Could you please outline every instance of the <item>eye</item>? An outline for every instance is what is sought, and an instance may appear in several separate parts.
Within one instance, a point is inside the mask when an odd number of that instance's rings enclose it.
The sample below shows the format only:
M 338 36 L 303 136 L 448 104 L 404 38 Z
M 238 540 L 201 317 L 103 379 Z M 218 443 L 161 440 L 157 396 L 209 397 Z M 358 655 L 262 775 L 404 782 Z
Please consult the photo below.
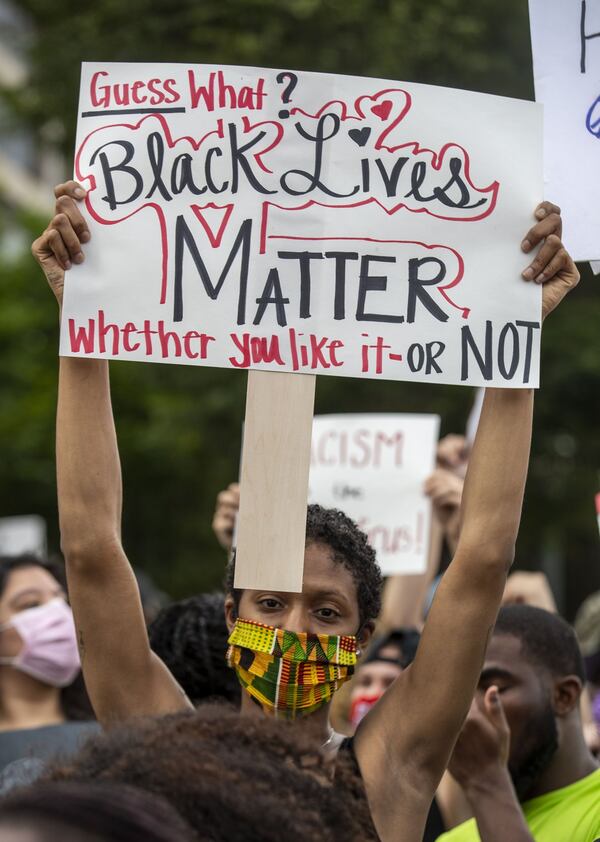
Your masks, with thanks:
M 38 607 L 42 604 L 40 600 L 36 599 L 31 599 L 25 601 L 18 605 L 17 612 L 19 612 Z
M 277 599 L 273 597 L 267 597 L 259 600 L 259 604 L 267 610 L 280 610 L 283 606 L 281 602 Z
M 340 616 L 340 613 L 334 609 L 330 607 L 323 607 L 316 610 L 315 613 L 320 619 L 327 621 L 337 620 Z

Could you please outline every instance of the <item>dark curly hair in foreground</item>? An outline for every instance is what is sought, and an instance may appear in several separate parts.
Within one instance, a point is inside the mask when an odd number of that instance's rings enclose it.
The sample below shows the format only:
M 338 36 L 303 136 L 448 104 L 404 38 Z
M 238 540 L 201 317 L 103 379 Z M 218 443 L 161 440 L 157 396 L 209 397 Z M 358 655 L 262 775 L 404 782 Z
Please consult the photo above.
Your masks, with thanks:
M 194 842 L 196 835 L 167 801 L 136 788 L 108 783 L 87 783 L 57 782 L 40 784 L 20 790 L 0 801 L 0 838 L 4 838 L 3 830 L 23 831 L 27 839 L 56 840 L 63 842 L 129 842 L 142 839 L 146 842 Z
M 378 617 L 381 609 L 381 596 L 383 580 L 375 558 L 375 552 L 368 542 L 366 534 L 358 527 L 356 523 L 341 511 L 312 504 L 307 509 L 306 544 L 315 543 L 323 544 L 330 548 L 334 561 L 344 566 L 351 574 L 356 586 L 361 625 Z M 225 584 L 226 591 L 232 594 L 238 608 L 241 591 L 234 589 L 235 558 L 228 565 Z
M 350 757 L 339 756 L 333 783 L 319 751 L 319 737 L 307 722 L 307 728 L 299 729 L 281 721 L 260 717 L 244 717 L 226 706 L 207 704 L 192 713 L 183 713 L 113 729 L 105 735 L 90 742 L 78 756 L 50 773 L 51 780 L 92 781 L 132 785 L 164 798 L 185 818 L 203 842 L 228 842 L 239 839 L 249 842 L 281 842 L 282 837 L 323 842 L 370 842 L 376 839 L 361 781 L 354 771 Z
M 221 699 L 238 704 L 240 696 L 240 686 L 235 673 L 226 665 L 225 656 L 229 634 L 225 620 L 223 594 L 214 593 L 198 595 L 172 604 L 162 609 L 149 628 L 150 647 L 162 660 L 195 705 L 203 701 Z

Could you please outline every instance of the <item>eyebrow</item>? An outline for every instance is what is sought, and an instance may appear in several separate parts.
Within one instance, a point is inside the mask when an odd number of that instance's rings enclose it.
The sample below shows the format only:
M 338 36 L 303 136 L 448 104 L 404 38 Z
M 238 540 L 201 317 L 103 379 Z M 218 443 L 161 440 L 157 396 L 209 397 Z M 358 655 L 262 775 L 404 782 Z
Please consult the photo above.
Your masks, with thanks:
M 339 590 L 325 589 L 320 589 L 318 586 L 313 589 L 309 586 L 303 590 L 302 595 L 311 599 L 311 600 L 332 599 L 340 601 L 347 605 L 351 604 L 349 600 L 343 592 Z M 278 597 L 282 597 L 284 598 L 289 596 L 289 592 L 267 591 L 256 591 L 257 594 L 264 594 L 268 593 Z
M 489 682 L 495 678 L 510 680 L 514 680 L 514 674 L 507 670 L 500 667 L 492 666 L 484 669 L 480 675 L 479 684 L 481 684 Z
M 26 596 L 37 596 L 42 595 L 44 591 L 40 588 L 29 587 L 17 592 L 13 595 L 9 601 L 10 606 L 11 605 L 20 599 Z M 60 594 L 64 593 L 63 588 L 58 584 L 54 590 L 55 594 Z
M 350 604 L 348 599 L 342 591 L 336 590 L 324 590 L 316 589 L 312 592 L 310 589 L 304 593 L 314 600 L 331 599 L 341 601 L 346 605 Z
M 323 596 L 330 596 L 335 597 L 344 596 L 343 590 L 333 588 L 323 585 L 304 583 L 304 588 L 303 593 L 312 595 Z

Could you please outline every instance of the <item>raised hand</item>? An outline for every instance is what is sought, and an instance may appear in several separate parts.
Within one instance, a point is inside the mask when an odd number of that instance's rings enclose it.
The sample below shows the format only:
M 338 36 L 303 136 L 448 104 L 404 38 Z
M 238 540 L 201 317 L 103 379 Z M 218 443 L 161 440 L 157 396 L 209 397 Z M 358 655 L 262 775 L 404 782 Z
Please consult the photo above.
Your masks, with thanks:
M 543 285 L 542 306 L 542 319 L 556 308 L 565 295 L 579 283 L 580 275 L 574 262 L 562 243 L 562 221 L 559 207 L 549 202 L 542 202 L 536 209 L 534 216 L 538 221 L 528 232 L 521 244 L 522 251 L 528 253 L 541 243 L 541 247 L 530 264 L 522 273 L 523 279 Z
M 504 712 L 497 686 L 490 686 L 480 703 L 474 700 L 457 741 L 448 766 L 450 772 L 466 791 L 483 776 L 488 772 L 495 772 L 507 766 L 510 742 L 510 730 Z
M 517 604 L 525 604 L 540 608 L 550 612 L 557 612 L 557 606 L 548 580 L 544 573 L 540 572 L 518 571 L 509 575 L 502 600 L 502 605 Z
M 239 507 L 240 492 L 238 483 L 231 483 L 225 491 L 218 493 L 212 524 L 213 531 L 219 543 L 225 550 L 230 551 L 232 546 L 235 525 L 235 521 Z
M 40 265 L 60 306 L 62 301 L 65 271 L 71 268 L 73 263 L 80 264 L 85 260 L 82 245 L 89 242 L 91 236 L 86 222 L 77 206 L 77 202 L 85 198 L 86 190 L 74 181 L 69 181 L 55 187 L 55 215 L 42 235 L 33 242 L 31 250 L 34 257 Z

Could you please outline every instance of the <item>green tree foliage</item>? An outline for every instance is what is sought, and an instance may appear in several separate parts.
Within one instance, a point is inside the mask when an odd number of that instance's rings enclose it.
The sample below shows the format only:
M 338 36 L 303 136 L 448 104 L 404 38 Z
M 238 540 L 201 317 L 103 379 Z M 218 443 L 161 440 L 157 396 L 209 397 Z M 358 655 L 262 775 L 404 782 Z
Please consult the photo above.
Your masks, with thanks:
M 404 79 L 519 97 L 533 96 L 526 0 L 478 0 L 477 4 L 461 0 L 225 0 L 101 0 L 90 5 L 67 0 L 54 0 L 51 15 L 46 0 L 20 0 L 19 7 L 31 17 L 35 34 L 31 43 L 32 83 L 20 107 L 34 125 L 59 114 L 66 127 L 64 142 L 67 149 L 72 148 L 81 61 L 171 61 L 255 65 Z
M 31 80 L 26 90 L 10 99 L 11 112 L 34 131 L 58 117 L 65 130 L 57 139 L 66 154 L 73 148 L 80 61 L 173 61 L 271 66 L 397 78 L 529 98 L 533 91 L 526 1 L 522 0 L 434 0 L 158 0 L 99 0 L 93 4 L 54 0 L 50 14 L 47 0 L 21 0 L 19 6 L 33 24 L 30 42 Z M 176 596 L 219 585 L 224 559 L 211 534 L 210 523 L 216 492 L 237 477 L 246 377 L 233 371 L 124 363 L 112 366 L 113 392 L 125 481 L 124 542 L 133 562 L 150 571 L 164 588 Z M 600 446 L 596 430 L 600 413 L 600 347 L 597 339 L 600 305 L 596 282 L 588 276 L 569 303 L 549 321 L 544 337 L 543 388 L 537 398 L 535 443 L 518 556 L 523 567 L 538 566 L 543 552 L 555 547 L 569 562 L 568 595 L 571 608 L 600 582 L 593 496 L 599 484 Z M 29 255 L 15 261 L 2 260 L 0 292 L 0 513 L 40 512 L 49 520 L 52 547 L 58 548 L 53 443 L 56 384 L 57 319 L 53 300 Z M 320 377 L 316 412 L 361 411 L 436 411 L 443 416 L 443 432 L 462 431 L 473 395 L 469 389 Z M 33 236 L 44 223 L 23 219 L 22 226 Z

